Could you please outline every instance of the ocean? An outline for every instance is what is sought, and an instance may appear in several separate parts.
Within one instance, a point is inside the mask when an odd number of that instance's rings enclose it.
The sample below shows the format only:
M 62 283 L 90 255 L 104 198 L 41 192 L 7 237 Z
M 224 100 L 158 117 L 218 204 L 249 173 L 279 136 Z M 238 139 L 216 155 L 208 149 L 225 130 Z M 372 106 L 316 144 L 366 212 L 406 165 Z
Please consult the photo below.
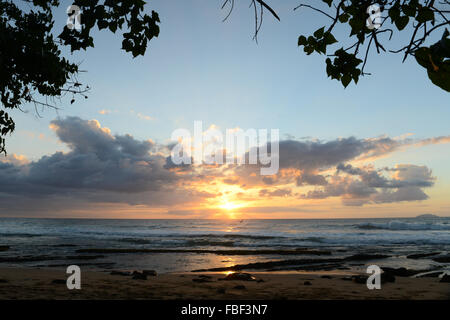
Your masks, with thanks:
M 96 219 L 40 219 L 0 218 L 0 246 L 7 249 L 0 252 L 0 267 L 40 267 L 61 268 L 73 264 L 96 270 L 135 270 L 152 269 L 159 273 L 186 272 L 201 269 L 221 268 L 247 264 L 289 260 L 295 260 L 291 266 L 288 261 L 280 268 L 277 264 L 258 269 L 262 271 L 317 270 L 337 269 L 344 270 L 363 270 L 367 265 L 376 264 L 382 266 L 421 269 L 441 269 L 450 271 L 450 264 L 433 261 L 434 257 L 450 254 L 450 218 L 351 219 L 281 220 L 118 220 Z M 357 254 L 386 255 L 383 259 L 375 257 L 369 261 L 348 261 L 343 258 Z M 431 256 L 418 259 L 410 259 L 409 254 L 436 253 Z M 346 262 L 330 263 L 333 259 L 344 259 Z M 297 262 L 302 259 L 307 262 Z

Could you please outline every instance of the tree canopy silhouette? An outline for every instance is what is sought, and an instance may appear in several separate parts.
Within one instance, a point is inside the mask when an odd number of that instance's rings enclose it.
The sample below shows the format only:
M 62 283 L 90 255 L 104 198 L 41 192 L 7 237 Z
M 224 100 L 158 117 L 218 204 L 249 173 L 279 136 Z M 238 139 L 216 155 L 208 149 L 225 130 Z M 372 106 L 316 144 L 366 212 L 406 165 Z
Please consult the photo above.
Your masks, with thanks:
M 323 26 L 318 29 L 310 36 L 300 35 L 298 39 L 298 45 L 303 47 L 304 52 L 308 55 L 313 53 L 326 54 L 329 46 L 335 44 L 339 47 L 326 58 L 326 71 L 328 76 L 341 82 L 346 88 L 352 80 L 357 83 L 360 76 L 366 74 L 365 69 L 370 49 L 374 47 L 377 53 L 399 53 L 403 55 L 403 63 L 409 55 L 414 57 L 419 65 L 426 69 L 430 80 L 437 86 L 450 92 L 450 42 L 449 33 L 445 26 L 450 25 L 450 1 L 416 0 L 321 0 L 325 7 L 324 9 L 308 4 L 301 4 L 294 9 L 307 8 L 330 19 L 329 25 Z M 344 39 L 338 41 L 332 33 L 338 24 L 344 24 L 350 28 L 349 38 L 354 42 L 346 48 L 340 45 Z M 394 34 L 408 31 L 412 33 L 408 42 L 391 51 L 386 49 L 386 42 L 391 40 Z M 441 39 L 435 43 L 426 45 L 427 41 L 432 33 L 438 33 L 440 29 L 442 33 Z M 374 22 L 374 14 L 378 16 L 378 20 Z M 317 1 L 309 1 L 314 2 L 317 6 Z
M 95 26 L 100 30 L 106 29 L 114 33 L 119 29 L 127 31 L 123 33 L 122 49 L 131 53 L 134 57 L 145 54 L 148 42 L 159 34 L 159 15 L 153 10 L 150 15 L 143 13 L 145 2 L 141 0 L 74 0 L 73 4 L 82 10 L 82 26 L 81 30 L 65 27 L 58 37 L 54 37 L 53 33 L 54 19 L 52 9 L 60 5 L 60 0 L 23 0 L 18 2 L 25 5 L 20 6 L 12 1 L 0 0 L 0 86 L 1 102 L 4 110 L 0 110 L 0 151 L 6 154 L 4 137 L 15 130 L 15 123 L 6 110 L 20 108 L 22 104 L 29 102 L 35 105 L 56 108 L 55 100 L 70 93 L 72 104 L 78 95 L 87 98 L 85 94 L 89 89 L 78 81 L 76 76 L 80 70 L 78 65 L 69 61 L 62 56 L 60 46 L 69 46 L 72 52 L 94 46 L 94 40 L 90 33 Z
M 159 35 L 159 15 L 154 11 L 148 14 L 144 13 L 145 0 L 74 0 L 73 4 L 82 11 L 82 29 L 66 26 L 58 36 L 54 36 L 54 19 L 52 10 L 60 5 L 60 0 L 18 0 L 19 5 L 10 0 L 0 0 L 0 91 L 3 110 L 0 110 L 0 153 L 6 153 L 4 138 L 15 130 L 15 124 L 7 109 L 20 109 L 24 103 L 33 103 L 37 111 L 38 106 L 57 108 L 56 100 L 68 95 L 72 104 L 78 96 L 86 98 L 90 88 L 78 81 L 79 66 L 63 57 L 61 47 L 68 46 L 72 52 L 95 46 L 91 32 L 94 27 L 114 33 L 119 30 L 123 31 L 122 49 L 136 57 L 145 54 L 148 42 Z M 385 42 L 390 40 L 395 32 L 413 31 L 410 41 L 399 48 L 388 52 L 403 54 L 403 61 L 409 56 L 414 56 L 419 65 L 425 68 L 432 83 L 450 92 L 450 44 L 449 33 L 446 28 L 450 23 L 450 0 L 419 0 L 313 0 L 292 9 L 308 8 L 330 19 L 329 25 L 320 27 L 310 36 L 300 35 L 297 42 L 308 56 L 313 53 L 326 54 L 331 45 L 339 47 L 325 59 L 327 76 L 339 81 L 346 87 L 352 80 L 357 83 L 360 76 L 368 74 L 364 71 L 370 49 L 374 46 L 378 53 L 386 52 Z M 266 0 L 249 0 L 254 12 L 255 26 L 254 38 L 256 41 L 262 22 L 263 12 L 267 11 L 279 21 L 279 16 Z M 338 23 L 350 27 L 349 37 L 354 43 L 346 48 L 338 45 L 348 38 L 337 40 L 333 33 Z M 373 12 L 367 9 L 374 4 L 379 4 L 381 15 L 379 22 L 371 20 Z M 429 36 L 444 29 L 441 40 L 433 44 L 426 45 Z M 228 18 L 233 10 L 235 0 L 223 0 L 222 9 L 228 5 L 229 11 L 224 20 Z M 69 16 L 76 13 L 70 9 Z M 325 8 L 315 6 L 321 3 Z

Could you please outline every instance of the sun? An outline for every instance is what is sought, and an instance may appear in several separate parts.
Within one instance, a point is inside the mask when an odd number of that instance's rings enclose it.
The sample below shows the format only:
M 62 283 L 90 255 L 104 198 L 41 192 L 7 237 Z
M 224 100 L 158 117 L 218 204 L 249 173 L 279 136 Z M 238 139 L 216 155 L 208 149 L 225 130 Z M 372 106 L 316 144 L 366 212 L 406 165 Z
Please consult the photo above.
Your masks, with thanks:
M 217 207 L 225 212 L 229 219 L 236 219 L 237 217 L 238 212 L 237 212 L 239 208 L 241 208 L 245 205 L 231 201 L 225 200 L 221 202 Z
M 225 202 L 219 206 L 222 209 L 229 211 L 231 211 L 239 208 L 243 206 L 241 205 L 233 202 L 227 201 Z

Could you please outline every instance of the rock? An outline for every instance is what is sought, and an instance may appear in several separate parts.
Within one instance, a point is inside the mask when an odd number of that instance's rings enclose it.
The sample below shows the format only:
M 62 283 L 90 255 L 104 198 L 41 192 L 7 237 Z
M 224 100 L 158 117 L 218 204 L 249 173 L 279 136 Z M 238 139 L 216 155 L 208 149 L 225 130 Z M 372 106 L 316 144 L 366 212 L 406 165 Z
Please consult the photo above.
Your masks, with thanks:
M 66 284 L 66 280 L 60 279 L 56 279 L 52 281 L 52 284 Z
M 208 275 L 200 275 L 197 277 L 207 279 L 212 279 L 212 277 Z
M 142 273 L 147 276 L 157 276 L 157 272 L 154 270 L 143 270 Z
M 136 271 L 134 271 L 132 275 L 133 275 L 132 279 L 137 280 L 147 280 L 147 275 L 144 274 Z
M 234 287 L 233 288 L 233 289 L 242 290 L 246 290 L 246 287 L 243 285 L 238 285 Z
M 332 277 L 328 275 L 322 275 L 321 278 L 328 279 L 332 279 Z
M 342 280 L 349 281 L 353 281 L 353 278 L 351 277 L 344 277 L 340 279 Z
M 0 279 L 0 283 L 8 283 L 9 281 L 5 279 Z
M 256 281 L 256 278 L 250 274 L 246 273 L 232 273 L 230 274 L 229 274 L 224 278 L 218 279 L 221 280 L 232 280 L 249 281 Z
M 304 284 L 304 285 L 308 285 L 309 286 L 313 284 L 309 281 L 305 281 Z
M 367 282 L 368 276 L 362 275 L 356 275 L 351 277 L 353 281 L 353 282 L 361 284 L 366 284 Z
M 218 288 L 217 291 L 217 293 L 221 294 L 225 294 L 226 293 L 226 289 L 224 288 Z
M 395 276 L 404 277 L 410 277 L 414 275 L 425 271 L 409 269 L 407 269 L 403 267 L 397 268 L 382 267 L 382 269 L 385 273 L 389 273 Z
M 259 283 L 266 282 L 262 279 L 259 279 L 258 278 L 257 283 Z
M 0 252 L 9 250 L 10 248 L 10 246 L 0 246 Z
M 450 275 L 448 274 L 443 274 L 445 275 L 441 278 L 440 282 L 446 283 L 450 283 Z
M 419 259 L 440 254 L 440 252 L 434 252 L 430 253 L 416 254 L 414 254 L 408 255 L 407 258 L 410 259 Z
M 381 275 L 381 283 L 392 282 L 392 283 L 395 282 L 396 278 L 395 280 L 395 275 L 391 273 L 387 272 L 383 272 Z
M 130 272 L 116 271 L 111 271 L 111 273 L 109 274 L 114 275 L 125 276 L 129 276 L 131 275 Z
M 196 278 L 192 279 L 193 282 L 202 283 L 211 282 L 213 281 L 208 279 L 202 278 Z
M 431 259 L 436 262 L 443 263 L 450 263 L 450 255 L 445 255 L 447 256 L 442 256 Z

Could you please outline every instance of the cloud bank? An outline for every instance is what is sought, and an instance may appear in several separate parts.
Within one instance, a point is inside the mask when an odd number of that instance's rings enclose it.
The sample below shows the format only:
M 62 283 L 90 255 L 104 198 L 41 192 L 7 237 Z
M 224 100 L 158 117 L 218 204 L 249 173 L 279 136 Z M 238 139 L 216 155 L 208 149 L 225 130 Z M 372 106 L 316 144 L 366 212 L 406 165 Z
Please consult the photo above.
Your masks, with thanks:
M 220 185 L 237 186 L 241 192 L 253 192 L 255 198 L 264 199 L 301 199 L 308 201 L 338 197 L 344 205 L 357 205 L 427 200 L 425 189 L 433 186 L 436 179 L 428 167 L 411 164 L 398 164 L 390 168 L 376 168 L 369 162 L 403 148 L 450 142 L 449 136 L 419 140 L 382 137 L 366 139 L 342 138 L 324 142 L 315 140 L 306 141 L 288 140 L 280 141 L 280 171 L 274 176 L 260 176 L 258 165 L 176 166 L 170 161 L 169 152 L 171 145 L 157 145 L 151 140 L 140 141 L 129 135 L 113 135 L 109 129 L 101 126 L 97 120 L 84 120 L 75 116 L 52 121 L 51 126 L 60 141 L 68 146 L 69 153 L 57 152 L 34 161 L 28 161 L 22 157 L 10 156 L 0 163 L 0 209 L 3 215 L 27 212 L 44 212 L 50 210 L 67 210 L 83 208 L 93 204 L 112 204 L 117 203 L 150 207 L 166 208 L 166 212 L 178 212 L 185 209 L 175 209 L 176 205 L 200 205 L 206 200 L 221 196 Z M 205 191 L 205 187 L 216 185 L 219 191 Z

